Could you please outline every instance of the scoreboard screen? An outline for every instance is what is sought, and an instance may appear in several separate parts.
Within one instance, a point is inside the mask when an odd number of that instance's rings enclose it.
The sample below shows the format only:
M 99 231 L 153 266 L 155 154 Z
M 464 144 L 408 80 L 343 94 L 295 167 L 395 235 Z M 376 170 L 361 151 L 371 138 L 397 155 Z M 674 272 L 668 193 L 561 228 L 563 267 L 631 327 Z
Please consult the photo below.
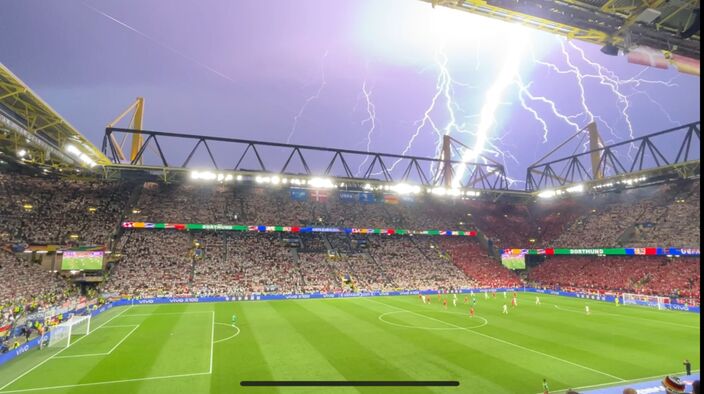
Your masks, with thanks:
M 525 256 L 528 250 L 518 249 L 505 249 L 502 254 L 501 259 L 504 266 L 512 270 L 522 269 L 526 269 Z
M 103 270 L 103 265 L 104 251 L 63 251 L 61 266 L 62 270 L 77 270 L 81 271 L 86 270 Z

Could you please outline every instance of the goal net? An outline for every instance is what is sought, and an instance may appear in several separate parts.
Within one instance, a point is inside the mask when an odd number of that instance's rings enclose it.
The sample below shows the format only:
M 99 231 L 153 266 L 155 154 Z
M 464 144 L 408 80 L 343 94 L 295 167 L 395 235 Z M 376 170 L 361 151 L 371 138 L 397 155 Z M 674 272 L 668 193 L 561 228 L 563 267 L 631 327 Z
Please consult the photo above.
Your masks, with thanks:
M 656 308 L 661 310 L 666 309 L 664 305 L 670 303 L 669 297 L 665 297 L 657 296 L 636 294 L 624 293 L 623 296 L 623 305 L 637 305 L 651 307 Z
M 71 319 L 56 326 L 51 329 L 49 338 L 48 347 L 63 348 L 70 346 L 76 336 L 82 336 L 87 335 L 90 331 L 90 324 L 91 316 L 73 316 Z

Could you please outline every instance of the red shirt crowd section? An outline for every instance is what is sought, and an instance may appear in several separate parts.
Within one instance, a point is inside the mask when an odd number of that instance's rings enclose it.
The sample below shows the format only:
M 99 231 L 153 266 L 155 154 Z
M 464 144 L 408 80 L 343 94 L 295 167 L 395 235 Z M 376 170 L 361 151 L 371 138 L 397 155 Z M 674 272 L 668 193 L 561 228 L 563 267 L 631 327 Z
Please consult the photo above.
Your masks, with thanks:
M 700 292 L 700 259 L 691 257 L 672 258 L 635 256 L 618 257 L 570 256 L 552 256 L 529 273 L 529 280 L 542 286 L 580 289 L 594 291 L 601 290 L 652 295 L 675 296 L 691 299 L 690 304 L 699 304 Z

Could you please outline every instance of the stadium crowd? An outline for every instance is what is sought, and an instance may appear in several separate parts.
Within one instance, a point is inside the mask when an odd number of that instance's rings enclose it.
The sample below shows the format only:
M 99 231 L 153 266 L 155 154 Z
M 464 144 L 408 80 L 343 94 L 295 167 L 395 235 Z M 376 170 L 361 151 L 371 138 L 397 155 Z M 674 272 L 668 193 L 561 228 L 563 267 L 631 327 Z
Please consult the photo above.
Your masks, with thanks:
M 220 223 L 254 225 L 275 225 L 294 226 L 319 225 L 343 227 L 465 230 L 474 229 L 467 217 L 469 206 L 463 200 L 438 202 L 433 198 L 419 198 L 411 203 L 395 199 L 385 199 L 381 196 L 376 196 L 374 202 L 359 202 L 359 193 L 349 193 L 354 199 L 344 200 L 334 191 L 306 191 L 306 200 L 293 199 L 291 190 L 284 188 L 267 188 L 256 186 L 244 186 L 240 188 L 228 188 L 222 185 L 197 184 L 191 183 L 165 184 L 146 182 L 138 189 L 139 197 L 125 219 L 132 221 L 195 223 Z
M 59 178 L 49 178 L 0 173 L 0 235 L 0 241 L 63 245 L 68 243 L 98 245 L 107 245 L 114 234 L 125 209 L 131 192 L 130 187 L 118 182 L 84 181 L 76 181 Z
M 101 291 L 109 295 L 123 294 L 132 296 L 233 295 L 272 292 L 278 293 L 519 286 L 523 281 L 488 253 L 485 238 L 498 247 L 563 247 L 654 246 L 699 247 L 700 230 L 694 218 L 700 218 L 699 181 L 606 194 L 528 203 L 457 199 L 438 201 L 436 196 L 415 196 L 413 201 L 376 192 L 371 201 L 360 202 L 354 192 L 343 199 L 336 190 L 307 191 L 298 199 L 290 189 L 255 185 L 228 186 L 184 182 L 170 183 L 148 182 L 138 183 L 89 181 L 0 173 L 0 241 L 9 244 L 63 244 L 110 245 L 120 258 L 111 267 Z M 691 259 L 588 257 L 552 257 L 528 273 L 528 279 L 540 285 L 679 296 L 699 302 L 699 267 Z M 396 236 L 353 234 L 305 234 L 286 236 L 295 241 L 292 245 L 279 234 L 204 232 L 182 232 L 171 230 L 121 230 L 117 227 L 122 219 L 153 222 L 339 226 L 343 227 L 427 229 L 477 229 L 485 236 L 476 239 L 422 236 Z M 12 310 L 58 302 L 76 289 L 57 276 L 3 251 L 0 255 L 0 298 L 3 322 L 13 318 Z
M 518 287 L 523 285 L 522 280 L 514 272 L 504 268 L 497 268 L 497 264 L 496 260 L 488 256 L 478 243 L 474 242 L 467 242 L 463 240 L 449 239 L 443 239 L 441 242 L 442 248 L 446 250 L 454 263 L 468 276 L 474 279 L 476 287 L 492 288 L 511 287 Z
M 627 247 L 675 247 L 700 248 L 700 232 L 698 220 L 692 220 L 700 217 L 700 184 L 698 180 L 687 184 L 671 184 L 626 191 L 618 194 L 597 195 L 582 205 L 590 207 L 589 211 L 565 226 L 558 236 L 547 240 L 550 247 L 594 247 L 599 248 L 620 246 Z
M 0 328 L 13 323 L 26 314 L 35 312 L 58 305 L 77 291 L 65 278 L 50 272 L 44 269 L 37 264 L 0 249 L 0 302 Z
M 224 233 L 188 233 L 171 230 L 157 231 L 130 230 L 124 234 L 122 259 L 112 271 L 103 289 L 106 294 L 143 296 L 240 295 L 258 293 L 335 292 L 410 289 L 454 289 L 478 286 L 478 282 L 461 270 L 426 237 L 384 236 L 368 236 L 369 248 L 355 253 L 338 249 L 327 249 L 325 239 L 315 233 L 300 237 L 303 248 L 291 248 L 278 234 Z M 195 249 L 202 249 L 202 256 L 195 253 Z M 496 262 L 496 269 L 503 270 Z
M 689 304 L 698 305 L 700 296 L 700 259 L 690 257 L 674 258 L 645 256 L 609 257 L 587 256 L 553 256 L 529 272 L 529 280 L 542 287 L 570 289 L 582 291 L 610 291 L 618 293 L 629 293 L 668 296 L 688 300 Z

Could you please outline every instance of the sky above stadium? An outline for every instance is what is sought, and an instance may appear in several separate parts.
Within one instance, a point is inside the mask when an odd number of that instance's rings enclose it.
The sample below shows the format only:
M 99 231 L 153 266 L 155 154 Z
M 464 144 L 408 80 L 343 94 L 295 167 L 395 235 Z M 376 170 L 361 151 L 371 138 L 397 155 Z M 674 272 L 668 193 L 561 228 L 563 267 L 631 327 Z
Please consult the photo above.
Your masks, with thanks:
M 282 0 L 274 2 L 214 0 L 142 0 L 70 1 L 12 0 L 3 2 L 3 21 L 0 25 L 0 60 L 99 147 L 107 124 L 138 96 L 146 98 L 145 129 L 158 130 L 437 157 L 440 137 L 448 133 L 470 147 L 466 160 L 477 151 L 505 162 L 510 177 L 523 180 L 526 167 L 591 120 L 596 121 L 605 141 L 618 141 L 699 120 L 699 78 L 627 63 L 625 58 L 604 56 L 598 47 L 440 7 L 436 9 L 419 0 Z M 177 152 L 186 148 L 176 145 L 165 147 Z

